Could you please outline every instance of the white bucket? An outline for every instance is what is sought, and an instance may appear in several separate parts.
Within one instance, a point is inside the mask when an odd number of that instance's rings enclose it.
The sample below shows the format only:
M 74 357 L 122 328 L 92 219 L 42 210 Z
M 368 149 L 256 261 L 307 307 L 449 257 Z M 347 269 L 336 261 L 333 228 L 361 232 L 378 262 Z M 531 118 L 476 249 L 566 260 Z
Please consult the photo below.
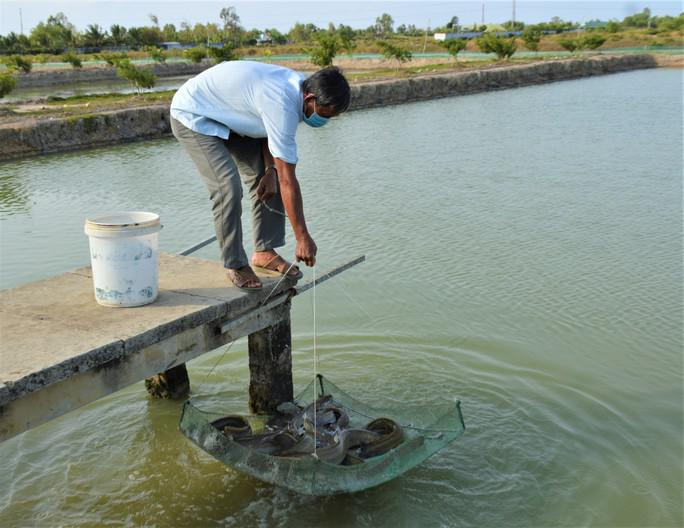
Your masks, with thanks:
M 159 215 L 148 212 L 120 212 L 87 217 L 85 224 L 85 232 L 89 237 L 95 298 L 99 304 L 114 307 L 133 307 L 152 303 L 158 296 L 158 234 L 161 228 Z

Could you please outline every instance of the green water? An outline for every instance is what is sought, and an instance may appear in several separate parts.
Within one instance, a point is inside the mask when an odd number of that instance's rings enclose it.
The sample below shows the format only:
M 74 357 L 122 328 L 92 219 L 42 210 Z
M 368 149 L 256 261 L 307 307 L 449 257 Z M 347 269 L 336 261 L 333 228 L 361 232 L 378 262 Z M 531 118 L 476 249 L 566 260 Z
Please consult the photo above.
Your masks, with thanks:
M 423 405 L 462 399 L 467 431 L 457 442 L 407 474 L 383 486 L 357 494 L 320 499 L 299 496 L 240 475 L 199 451 L 177 431 L 180 403 L 149 400 L 140 383 L 0 445 L 0 526 L 360 526 L 364 527 L 485 526 L 682 526 L 682 79 L 681 70 L 656 69 L 351 113 L 321 130 L 299 128 L 300 176 L 309 226 L 320 248 L 319 271 L 363 252 L 368 262 L 318 287 L 316 302 L 320 370 L 355 397 L 384 406 Z M 176 252 L 211 234 L 209 201 L 193 166 L 172 139 L 0 164 L 1 287 L 10 287 L 86 264 L 89 250 L 81 227 L 86 214 L 114 209 L 145 209 L 162 213 L 161 249 Z M 226 399 L 226 408 L 245 409 L 248 374 L 246 341 L 238 341 L 204 383 L 221 350 L 188 364 L 197 399 Z M 302 388 L 312 377 L 312 299 L 310 292 L 293 301 L 293 353 L 295 385 Z M 215 245 L 198 254 L 215 259 Z

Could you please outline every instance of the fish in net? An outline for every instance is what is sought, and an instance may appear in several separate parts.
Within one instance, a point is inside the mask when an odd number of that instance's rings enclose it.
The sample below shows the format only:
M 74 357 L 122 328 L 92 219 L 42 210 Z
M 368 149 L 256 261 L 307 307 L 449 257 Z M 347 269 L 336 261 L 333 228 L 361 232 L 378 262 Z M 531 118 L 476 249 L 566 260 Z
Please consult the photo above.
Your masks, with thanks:
M 459 437 L 465 429 L 459 401 L 410 411 L 385 409 L 368 406 L 350 395 L 319 374 L 293 401 L 279 406 L 279 412 L 273 415 L 224 416 L 219 413 L 202 410 L 192 400 L 184 403 L 179 430 L 197 446 L 223 463 L 260 480 L 307 495 L 329 495 L 360 491 L 386 482 L 413 468 Z

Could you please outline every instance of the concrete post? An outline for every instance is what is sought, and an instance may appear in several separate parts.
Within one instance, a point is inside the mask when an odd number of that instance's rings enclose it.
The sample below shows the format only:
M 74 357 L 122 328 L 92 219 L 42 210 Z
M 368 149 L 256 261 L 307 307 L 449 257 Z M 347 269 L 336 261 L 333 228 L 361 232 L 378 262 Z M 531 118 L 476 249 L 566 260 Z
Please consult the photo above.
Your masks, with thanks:
M 149 394 L 155 398 L 168 399 L 181 399 L 188 395 L 190 387 L 186 365 L 183 363 L 172 368 L 164 372 L 145 379 L 145 386 Z
M 290 314 L 290 301 L 284 306 L 283 315 L 280 321 L 267 328 L 250 334 L 248 339 L 249 353 L 250 383 L 249 391 L 250 401 L 250 409 L 257 414 L 268 414 L 273 413 L 279 404 L 286 401 L 292 401 L 293 397 Z

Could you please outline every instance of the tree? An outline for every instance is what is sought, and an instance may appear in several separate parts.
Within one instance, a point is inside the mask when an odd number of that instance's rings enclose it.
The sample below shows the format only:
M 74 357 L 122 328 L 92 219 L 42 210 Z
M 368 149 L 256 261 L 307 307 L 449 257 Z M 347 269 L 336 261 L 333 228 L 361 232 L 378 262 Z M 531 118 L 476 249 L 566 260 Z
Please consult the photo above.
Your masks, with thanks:
M 238 58 L 232 47 L 228 44 L 224 44 L 224 46 L 220 48 L 216 47 L 212 47 L 208 48 L 208 54 L 214 59 L 214 63 L 219 63 L 224 61 L 228 61 L 237 60 Z
M 519 21 L 515 21 L 509 20 L 511 21 L 503 22 L 502 27 L 507 31 L 514 32 L 521 31 L 524 29 L 525 25 L 523 22 Z
M 174 41 L 177 39 L 177 35 L 176 28 L 174 24 L 169 23 L 165 24 L 162 30 L 162 36 L 165 41 Z
M 183 21 L 180 25 L 180 30 L 177 35 L 179 41 L 183 44 L 187 44 L 194 43 L 193 33 L 191 28 L 187 22 Z
M 104 44 L 107 37 L 106 32 L 104 32 L 100 26 L 96 24 L 89 24 L 86 30 L 83 34 L 83 45 L 90 47 L 100 47 Z
M 63 13 L 59 13 L 49 16 L 45 22 L 41 22 L 34 27 L 30 35 L 30 39 L 34 45 L 44 48 L 49 48 L 53 50 L 62 50 L 74 44 L 75 28 Z
M 317 47 L 309 51 L 310 61 L 314 64 L 323 67 L 331 65 L 335 56 L 341 47 L 340 41 L 336 34 L 328 31 L 317 33 L 315 39 L 318 45 Z
M 452 57 L 456 60 L 458 53 L 466 48 L 466 41 L 462 39 L 452 39 L 441 42 L 441 46 L 445 48 Z
M 110 35 L 112 43 L 116 46 L 119 46 L 125 44 L 127 40 L 127 31 L 125 27 L 117 24 L 110 25 Z
M 581 50 L 581 44 L 580 39 L 561 39 L 559 42 L 560 46 L 569 52 L 574 53 Z
M 205 27 L 206 34 L 206 38 L 208 42 L 217 43 L 222 43 L 224 41 L 222 32 L 217 24 L 213 23 L 207 23 Z
M 297 22 L 293 26 L 288 33 L 289 40 L 296 43 L 307 42 L 311 40 L 313 36 L 313 34 L 317 32 L 318 28 L 313 24 L 304 24 Z
M 127 54 L 122 52 L 116 53 L 103 52 L 98 55 L 98 58 L 105 61 L 108 65 L 112 66 L 116 66 L 118 62 L 122 60 L 127 59 Z
M 583 38 L 582 41 L 582 47 L 587 49 L 594 50 L 599 48 L 606 42 L 607 38 L 601 34 L 594 33 L 585 35 Z
M 527 27 L 523 32 L 522 38 L 526 48 L 531 51 L 537 52 L 539 48 L 539 44 L 541 40 L 543 34 L 540 30 L 532 27 Z
M 515 42 L 515 38 L 508 38 L 490 33 L 485 33 L 484 35 L 476 39 L 478 46 L 483 53 L 495 53 L 498 59 L 509 59 L 515 53 L 517 46 Z
M 158 17 L 157 16 L 153 14 L 149 14 L 148 16 L 153 24 L 158 27 L 159 25 Z
M 644 8 L 642 12 L 624 18 L 623 25 L 629 27 L 650 27 L 651 19 L 651 12 L 649 8 Z
M 26 35 L 17 35 L 16 33 L 12 32 L 4 37 L 0 37 L 0 53 L 25 53 L 31 45 L 30 41 Z
M 19 55 L 10 55 L 12 56 L 5 57 L 3 61 L 6 67 L 10 72 L 15 71 L 21 71 L 24 73 L 29 73 L 32 68 L 32 63 L 31 59 L 27 57 L 23 57 Z
M 0 73 L 0 98 L 2 98 L 10 93 L 16 86 L 16 80 L 11 74 L 7 73 Z
M 346 51 L 351 55 L 356 47 L 357 46 L 355 38 L 356 33 L 351 27 L 340 23 L 336 33 L 339 38 L 340 44 L 340 48 Z
M 408 61 L 412 60 L 412 54 L 410 51 L 394 45 L 388 42 L 378 42 L 384 56 L 389 60 L 395 60 L 397 65 L 396 69 L 398 70 L 401 64 Z
M 142 28 L 134 27 L 130 27 L 127 32 L 127 43 L 136 48 L 137 48 L 143 44 L 142 37 Z
M 457 16 L 453 16 L 448 23 L 447 23 L 445 27 L 450 30 L 456 32 L 458 31 L 459 23 L 459 19 Z
M 684 28 L 684 13 L 680 13 L 678 17 L 667 16 L 661 17 L 657 17 L 655 23 L 658 31 L 668 32 L 671 31 L 682 31 Z
M 207 57 L 207 49 L 204 47 L 193 47 L 195 48 L 190 48 L 183 51 L 184 56 L 190 60 L 194 63 L 201 63 L 203 59 Z
M 70 51 L 61 55 L 62 61 L 71 64 L 74 69 L 78 69 L 82 68 L 82 63 L 80 59 L 74 52 Z
M 223 22 L 223 28 L 226 38 L 230 39 L 234 46 L 238 45 L 239 35 L 242 29 L 240 25 L 240 19 L 234 7 L 231 6 L 220 10 L 220 17 Z
M 570 30 L 578 28 L 578 24 L 569 21 L 565 21 L 555 15 L 549 22 L 547 22 L 536 24 L 537 29 L 543 30 L 553 31 L 557 32 Z
M 616 33 L 620 31 L 621 29 L 621 23 L 615 20 L 612 20 L 608 22 L 606 26 L 606 30 L 610 33 Z
M 117 70 L 117 75 L 128 80 L 131 85 L 135 87 L 138 93 L 140 94 L 144 88 L 152 88 L 156 82 L 156 77 L 151 70 L 147 69 L 136 68 L 129 59 L 124 59 L 116 62 Z
M 197 43 L 206 43 L 208 39 L 207 36 L 207 30 L 205 25 L 200 23 L 196 23 L 192 30 L 193 37 L 193 41 Z
M 287 44 L 287 36 L 283 34 L 275 28 L 269 28 L 264 31 L 265 34 L 269 36 L 274 44 Z
M 155 46 L 148 46 L 145 50 L 154 61 L 158 63 L 165 63 L 167 58 L 166 54 L 162 49 Z
M 392 17 L 388 13 L 383 13 L 381 16 L 377 17 L 374 27 L 376 34 L 384 36 L 388 35 L 393 33 L 393 26 L 394 22 Z

